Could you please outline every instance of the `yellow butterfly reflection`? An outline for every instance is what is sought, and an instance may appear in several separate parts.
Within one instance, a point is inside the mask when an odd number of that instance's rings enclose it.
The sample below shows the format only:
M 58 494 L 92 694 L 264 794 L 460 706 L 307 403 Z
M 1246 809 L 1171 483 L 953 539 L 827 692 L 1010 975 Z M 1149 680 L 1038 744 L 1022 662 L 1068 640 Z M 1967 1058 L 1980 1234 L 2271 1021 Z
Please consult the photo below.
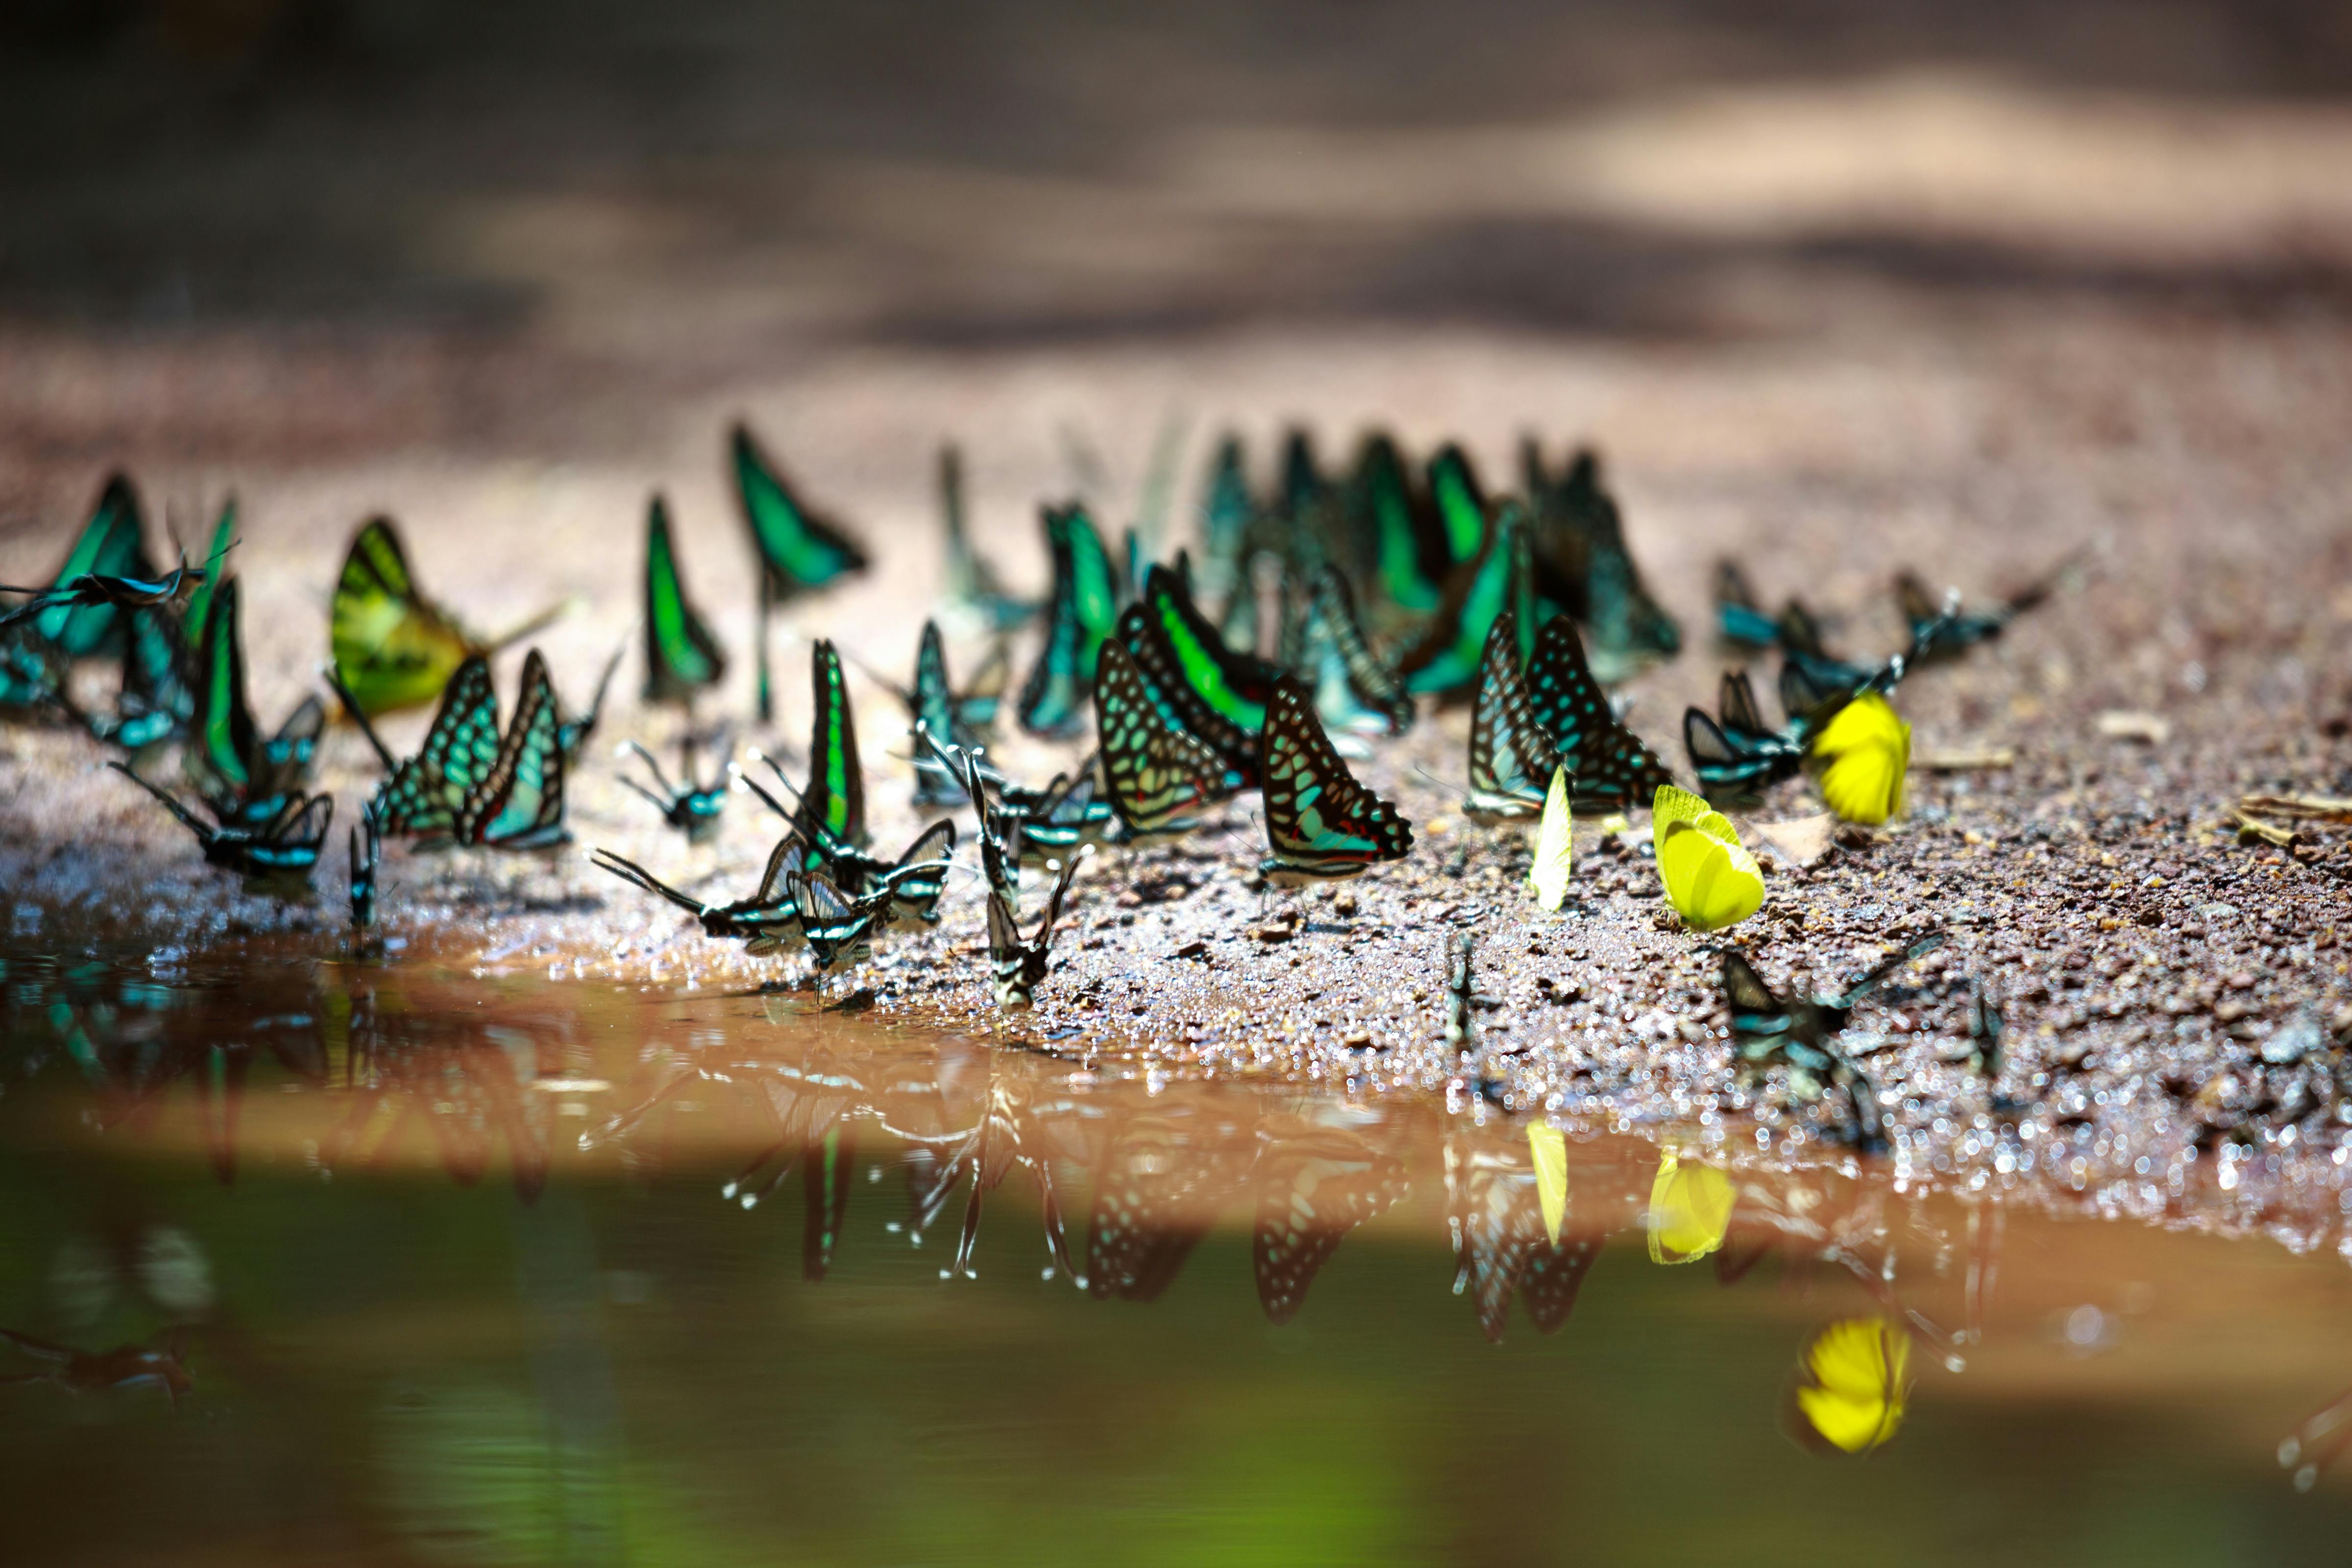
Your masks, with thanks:
M 1733 825 L 1699 796 L 1672 785 L 1659 786 L 1654 800 L 1654 842 L 1657 865 L 1668 900 L 1688 929 L 1701 932 L 1717 931 L 1750 917 L 1761 905 L 1765 889 L 1758 861 L 1741 846 Z
M 1695 1261 L 1717 1250 L 1725 1239 L 1735 1201 L 1734 1188 L 1726 1173 L 1704 1163 L 1685 1163 L 1677 1151 L 1670 1147 L 1663 1151 L 1651 1194 L 1647 1220 L 1650 1258 L 1657 1264 L 1678 1264 Z
M 1553 913 L 1562 909 L 1571 875 L 1573 859 L 1572 818 L 1568 781 L 1564 767 L 1556 765 L 1540 823 L 1528 882 L 1541 909 Z
M 1823 727 L 1811 743 L 1810 765 L 1816 771 L 1824 803 L 1843 821 L 1876 826 L 1901 814 L 1906 803 L 1905 777 L 1908 765 L 1910 730 L 1883 696 L 1868 692 L 1845 704 Z
M 1808 1444 L 1850 1454 L 1864 1454 L 1893 1439 L 1905 1416 L 1909 1388 L 1909 1337 L 1898 1325 L 1876 1318 L 1857 1318 L 1832 1322 L 1811 1340 L 1801 1361 L 1803 1380 L 1793 1393 L 1798 1436 Z
M 1568 1191 L 1568 1165 L 1564 1135 L 1559 1129 L 1539 1121 L 1529 1125 L 1528 1135 L 1542 1217 L 1549 1244 L 1558 1247 L 1565 1216 Z

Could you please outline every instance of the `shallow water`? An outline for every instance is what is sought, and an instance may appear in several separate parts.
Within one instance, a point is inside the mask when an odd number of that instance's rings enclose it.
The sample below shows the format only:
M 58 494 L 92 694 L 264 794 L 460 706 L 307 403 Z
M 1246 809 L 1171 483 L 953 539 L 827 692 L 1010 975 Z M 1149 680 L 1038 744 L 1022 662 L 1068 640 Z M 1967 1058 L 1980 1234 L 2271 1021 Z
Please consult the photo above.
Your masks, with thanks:
M 2352 1533 L 2351 1475 L 2279 1447 L 2352 1383 L 2352 1276 L 2335 1254 L 2068 1215 L 2030 1187 L 1972 1196 L 1903 1191 L 1874 1166 L 1766 1166 L 1718 1128 L 1672 1140 L 1676 1181 L 1647 1138 L 1570 1129 L 1564 1213 L 1552 1240 L 1525 1121 L 1286 1088 L 1164 1079 L 1028 1048 L 898 1032 L 793 997 L 614 988 L 404 963 L 339 966 L 257 947 L 226 958 L 10 955 L 0 1097 L 0 1327 L 29 1338 L 1 1349 L 0 1500 L 12 1563 L 1895 1562 L 2331 1562 Z M 1862 1458 L 1826 1448 L 1797 1396 L 1817 1334 L 1852 1320 L 1884 1324 L 1909 1358 L 1898 1424 Z

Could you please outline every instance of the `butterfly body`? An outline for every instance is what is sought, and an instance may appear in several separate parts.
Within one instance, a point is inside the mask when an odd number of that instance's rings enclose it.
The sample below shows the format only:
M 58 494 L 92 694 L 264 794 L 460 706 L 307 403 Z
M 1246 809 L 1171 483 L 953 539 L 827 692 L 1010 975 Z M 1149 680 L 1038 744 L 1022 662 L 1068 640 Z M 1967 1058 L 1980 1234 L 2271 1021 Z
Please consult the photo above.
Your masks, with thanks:
M 600 849 L 593 858 L 594 865 L 661 898 L 693 915 L 708 938 L 743 941 L 752 953 L 765 953 L 795 945 L 801 941 L 798 907 L 783 879 L 799 840 L 788 835 L 773 847 L 759 888 L 751 896 L 722 905 L 708 905 L 652 877 L 643 867 Z
M 1412 828 L 1393 806 L 1357 782 L 1337 752 L 1314 710 L 1311 694 L 1293 678 L 1279 679 L 1271 691 L 1260 741 L 1259 764 L 1271 854 L 1260 863 L 1261 874 L 1278 886 L 1296 887 L 1356 877 L 1374 865 L 1404 858 L 1412 848 Z
M 988 906 L 988 940 L 993 994 L 1000 1007 L 1026 1008 L 1033 1005 L 1035 992 L 1050 972 L 1050 947 L 1054 931 L 1083 854 L 1073 854 L 1064 860 L 1034 935 L 1024 937 L 1017 909 L 1001 891 L 991 889 Z
M 280 880 L 308 882 L 331 822 L 333 803 L 330 796 L 289 797 L 271 819 L 255 826 L 205 824 L 166 791 L 142 778 L 121 762 L 108 763 L 152 795 L 197 838 L 204 859 L 212 866 L 259 881 Z
M 674 785 L 651 752 L 633 740 L 625 746 L 644 763 L 653 780 L 653 788 L 624 775 L 620 782 L 654 805 L 667 825 L 682 832 L 689 844 L 704 844 L 716 836 L 730 788 L 724 772 L 706 784 L 698 777 L 696 738 L 690 733 L 681 741 L 681 781 Z
M 799 930 L 821 976 L 843 966 L 861 963 L 870 956 L 873 935 L 895 920 L 895 895 L 887 886 L 854 899 L 845 894 L 822 873 L 787 872 L 784 885 L 799 912 Z

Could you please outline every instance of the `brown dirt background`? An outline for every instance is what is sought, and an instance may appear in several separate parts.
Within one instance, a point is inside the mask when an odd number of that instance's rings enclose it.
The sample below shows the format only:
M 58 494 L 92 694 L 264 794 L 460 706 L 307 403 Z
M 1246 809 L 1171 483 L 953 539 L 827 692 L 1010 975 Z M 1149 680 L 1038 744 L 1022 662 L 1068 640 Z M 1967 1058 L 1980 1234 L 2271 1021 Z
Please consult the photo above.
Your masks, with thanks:
M 2085 548 L 2086 581 L 1969 661 L 1905 686 L 1918 752 L 2012 746 L 2008 773 L 1915 779 L 1915 813 L 1886 843 L 1781 873 L 1747 940 L 1769 975 L 1831 984 L 1900 935 L 1948 922 L 1957 937 L 1864 1018 L 1918 1169 L 1997 1156 L 2165 1203 L 2233 1137 L 2252 1162 L 2221 1182 L 2244 1205 L 2329 1204 L 2342 1122 L 2327 1063 L 2263 1067 L 2258 1047 L 2308 1009 L 2326 1026 L 2348 1002 L 2341 834 L 2273 855 L 2211 827 L 2244 789 L 2351 793 L 2352 20 L 2329 5 L 1196 5 L 1150 16 L 1044 3 L 793 15 L 747 4 L 468 6 L 181 0 L 11 12 L 0 100 L 0 574 L 39 574 L 117 464 L 193 539 L 223 494 L 239 496 L 257 704 L 274 719 L 325 652 L 325 600 L 350 530 L 377 509 L 401 518 L 426 586 L 485 626 L 572 594 L 590 603 L 542 640 L 573 697 L 634 623 L 645 495 L 670 494 L 689 579 L 739 658 L 730 703 L 748 710 L 749 561 L 719 465 L 725 421 L 748 415 L 815 496 L 875 545 L 880 570 L 793 618 L 898 671 L 937 579 L 931 453 L 964 442 L 982 543 L 1021 584 L 1043 575 L 1034 504 L 1074 487 L 1067 432 L 1103 453 L 1118 516 L 1164 420 L 1186 421 L 1183 518 L 1213 433 L 1309 424 L 1335 458 L 1369 426 L 1466 441 L 1499 479 L 1522 430 L 1602 447 L 1647 574 L 1690 636 L 1685 658 L 1635 683 L 1635 724 L 1678 766 L 1681 708 L 1713 697 L 1706 573 L 1734 552 L 1769 596 L 1801 589 L 1857 653 L 1895 646 L 1886 579 L 1904 563 L 1981 596 Z M 1419 769 L 1459 778 L 1463 716 L 1426 723 L 1367 770 L 1422 826 L 1423 852 L 1285 943 L 1256 942 L 1255 828 L 1089 874 L 1066 967 L 1020 1037 L 1150 1047 L 1170 1060 L 1427 1093 L 1464 1079 L 1437 1037 L 1443 931 L 1480 929 L 1491 1060 L 1514 1102 L 1642 1123 L 1752 1109 L 1725 1083 L 1709 958 L 1659 921 L 1647 865 L 1592 855 L 1569 920 L 1528 921 L 1516 837 L 1465 832 Z M 754 875 L 767 838 L 740 805 L 711 852 L 666 837 L 599 760 L 577 784 L 574 852 L 552 868 L 394 858 L 385 877 L 394 931 L 493 965 L 717 984 L 772 976 L 698 942 L 586 863 L 600 843 L 722 897 Z M 247 898 L 68 737 L 0 732 L 0 876 L 15 943 L 115 927 L 180 945 L 337 921 L 340 874 L 307 910 Z M 976 959 L 978 900 L 962 889 L 941 935 L 899 945 L 868 976 L 882 1006 L 992 1029 Z M 1996 1119 L 1948 1057 L 1971 976 L 2008 1001 L 2021 1119 Z M 860 714 L 883 837 L 908 828 L 894 703 L 869 687 Z M 2100 739 L 2099 712 L 2160 714 L 2162 744 Z M 604 742 L 668 730 L 633 706 L 634 655 Z M 329 770 L 349 806 L 371 770 L 345 735 Z M 784 739 L 806 725 L 803 677 L 787 674 Z M 1811 810 L 1796 785 L 1755 821 Z

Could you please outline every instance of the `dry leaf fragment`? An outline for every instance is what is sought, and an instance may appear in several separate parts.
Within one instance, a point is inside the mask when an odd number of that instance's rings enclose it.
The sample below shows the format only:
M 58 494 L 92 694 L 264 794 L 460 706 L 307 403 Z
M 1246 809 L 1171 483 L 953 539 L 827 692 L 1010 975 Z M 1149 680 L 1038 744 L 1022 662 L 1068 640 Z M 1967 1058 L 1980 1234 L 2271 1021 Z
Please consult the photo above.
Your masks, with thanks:
M 2162 745 L 2168 741 L 2171 731 L 2169 721 L 2158 714 L 2134 710 L 2109 710 L 2098 713 L 2095 722 L 2098 732 L 2103 738 L 2135 741 L 2152 745 Z

